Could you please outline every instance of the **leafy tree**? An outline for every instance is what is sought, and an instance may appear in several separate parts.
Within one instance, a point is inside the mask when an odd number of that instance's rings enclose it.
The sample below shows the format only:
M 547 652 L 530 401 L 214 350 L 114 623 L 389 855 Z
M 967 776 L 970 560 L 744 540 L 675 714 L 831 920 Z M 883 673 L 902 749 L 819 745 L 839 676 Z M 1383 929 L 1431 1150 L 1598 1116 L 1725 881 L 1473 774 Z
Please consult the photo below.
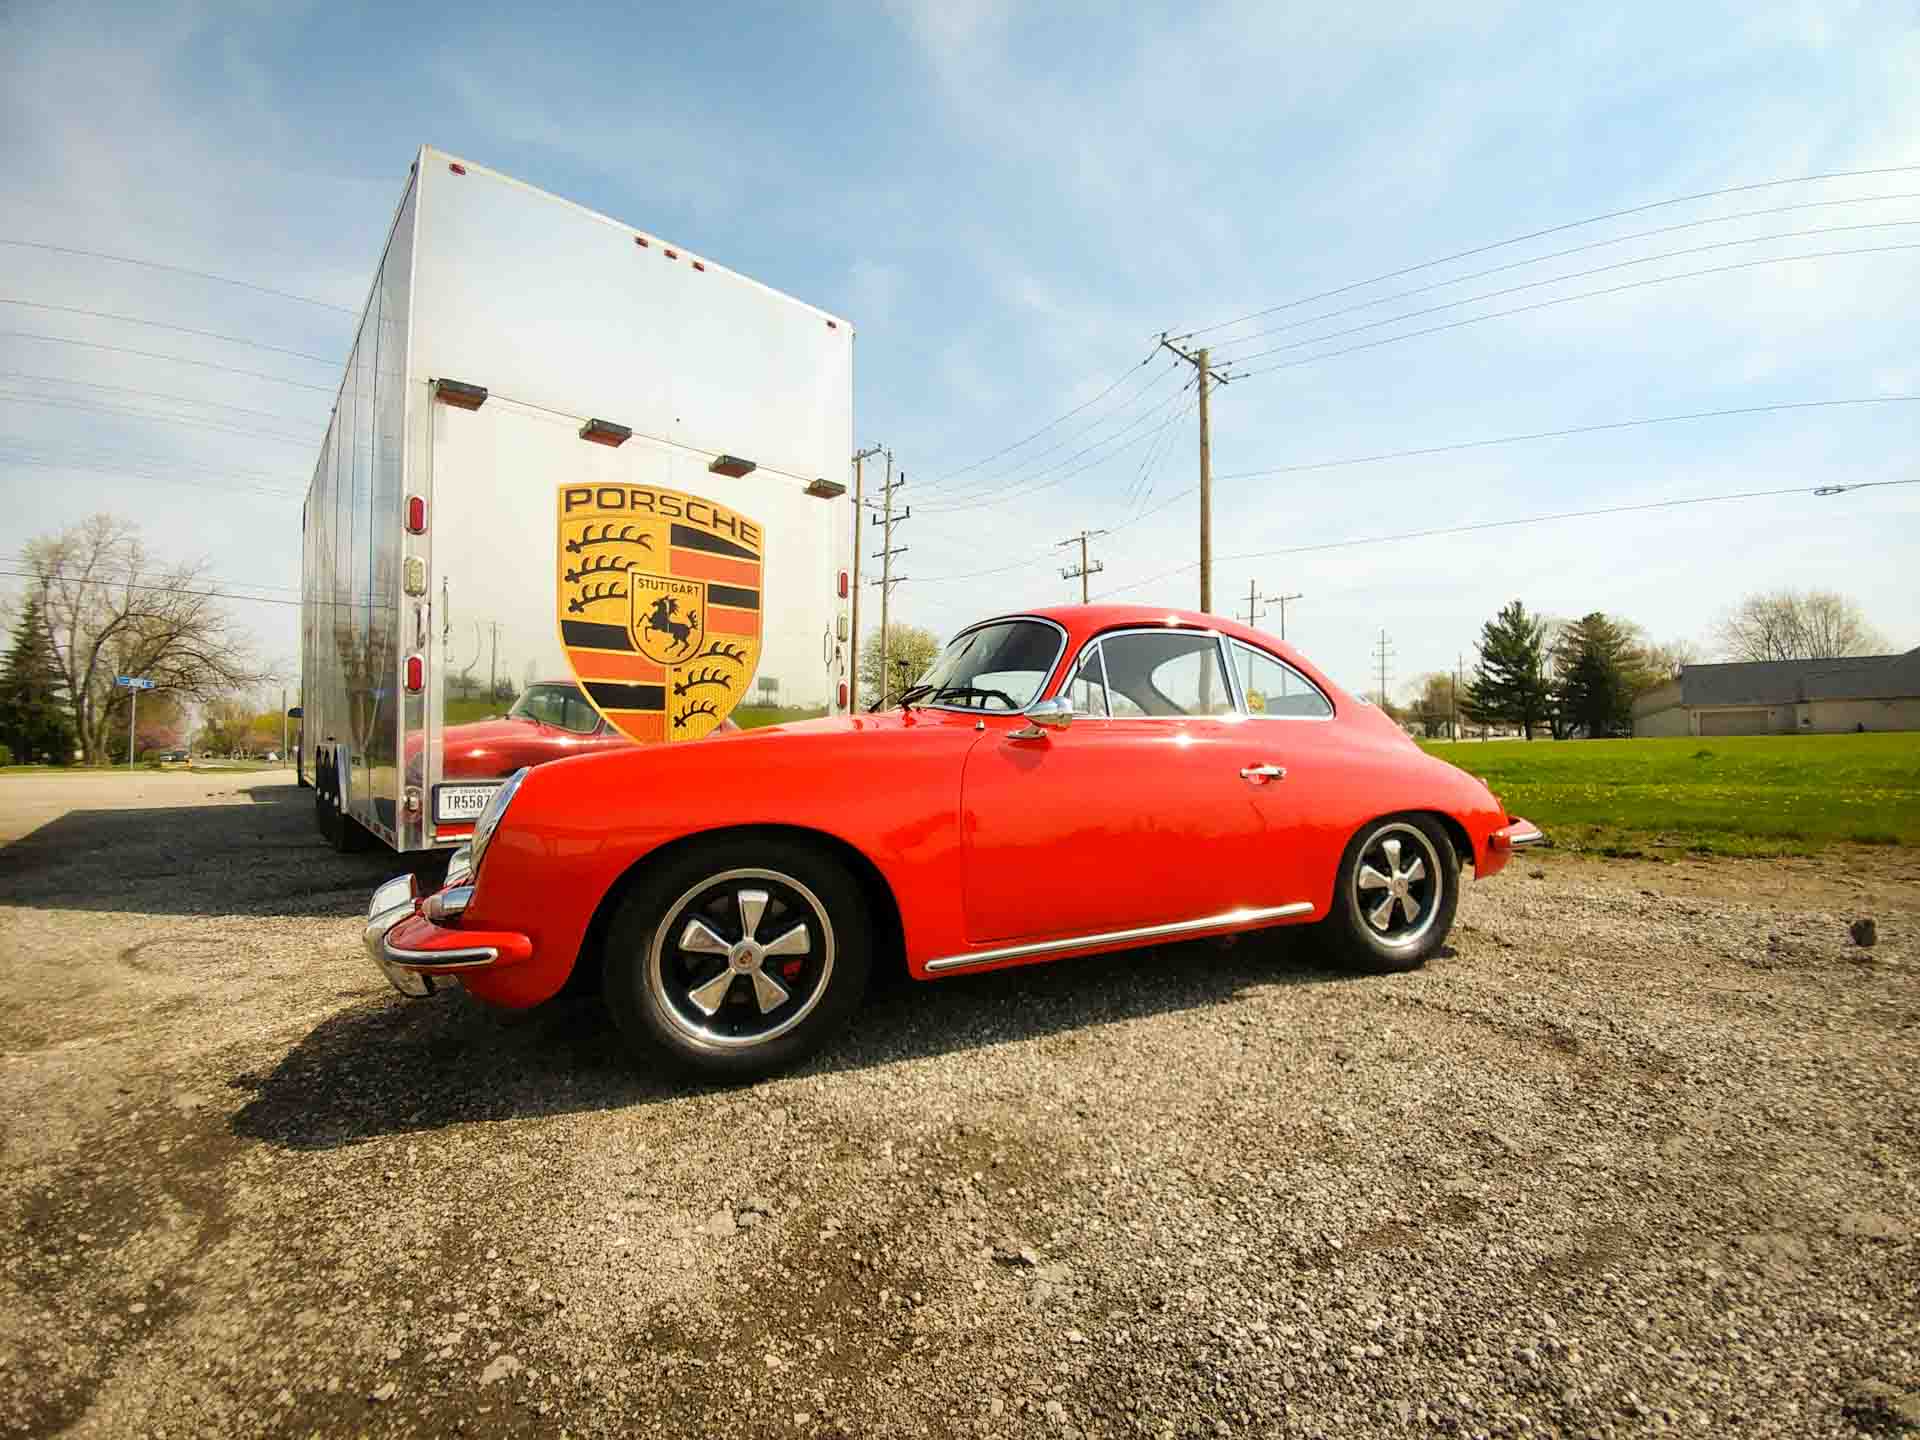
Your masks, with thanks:
M 887 627 L 886 667 L 889 672 L 881 684 L 881 635 L 878 626 L 863 639 L 859 660 L 861 694 L 864 702 L 870 704 L 884 696 L 889 702 L 928 669 L 941 650 L 939 639 L 931 630 L 895 622 Z
M 1451 735 L 1455 710 L 1455 679 L 1450 673 L 1434 672 L 1423 676 L 1417 681 L 1413 697 L 1405 712 L 1407 718 L 1418 724 L 1424 738 L 1432 739 Z
M 1829 658 L 1877 654 L 1889 648 L 1886 639 L 1867 624 L 1856 602 L 1833 591 L 1779 589 L 1750 595 L 1720 620 L 1715 634 L 1724 657 L 1732 661 L 1766 661 Z
M 1461 694 L 1461 711 L 1480 724 L 1513 724 L 1531 741 L 1534 727 L 1549 719 L 1551 694 L 1547 665 L 1547 622 L 1541 616 L 1529 614 L 1516 598 L 1483 626 L 1474 675 Z
M 39 758 L 65 765 L 73 752 L 73 735 L 62 675 L 40 599 L 30 594 L 21 606 L 4 663 L 0 665 L 0 738 L 13 754 L 27 761 Z
M 1630 731 L 1636 678 L 1645 662 L 1633 626 L 1593 611 L 1578 621 L 1565 625 L 1554 651 L 1555 675 L 1555 735 L 1581 733 L 1596 738 Z

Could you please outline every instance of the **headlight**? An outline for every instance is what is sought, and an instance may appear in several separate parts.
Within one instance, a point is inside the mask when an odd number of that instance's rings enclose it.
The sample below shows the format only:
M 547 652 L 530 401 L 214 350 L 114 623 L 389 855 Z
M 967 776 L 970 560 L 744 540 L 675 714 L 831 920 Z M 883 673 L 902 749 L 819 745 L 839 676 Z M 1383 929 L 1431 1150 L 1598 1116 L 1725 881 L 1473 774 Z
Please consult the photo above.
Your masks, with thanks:
M 473 872 L 477 876 L 490 841 L 531 767 L 522 767 L 497 789 L 476 823 L 470 843 L 470 861 Z

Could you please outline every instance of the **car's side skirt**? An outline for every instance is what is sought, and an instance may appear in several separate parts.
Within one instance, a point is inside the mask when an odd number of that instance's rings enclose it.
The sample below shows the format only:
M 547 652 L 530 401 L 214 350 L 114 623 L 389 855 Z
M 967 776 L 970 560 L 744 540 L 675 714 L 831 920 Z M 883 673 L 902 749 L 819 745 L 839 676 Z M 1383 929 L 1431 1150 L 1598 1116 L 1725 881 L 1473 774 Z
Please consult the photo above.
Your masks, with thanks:
M 1079 950 L 1219 930 L 1245 928 L 1268 921 L 1311 913 L 1316 907 L 1312 902 L 1302 901 L 1274 907 L 1244 908 L 1196 919 L 1022 944 L 941 957 L 928 961 L 925 968 L 931 974 L 991 964 L 1008 959 Z

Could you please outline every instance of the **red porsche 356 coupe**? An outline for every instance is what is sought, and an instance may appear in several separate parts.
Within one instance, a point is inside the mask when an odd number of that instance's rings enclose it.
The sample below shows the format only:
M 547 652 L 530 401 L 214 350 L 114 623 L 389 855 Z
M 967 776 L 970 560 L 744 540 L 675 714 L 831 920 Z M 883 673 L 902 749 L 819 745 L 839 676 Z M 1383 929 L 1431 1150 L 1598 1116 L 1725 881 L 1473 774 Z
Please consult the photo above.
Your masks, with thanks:
M 1469 774 L 1423 753 L 1380 711 L 1346 694 L 1279 640 L 1220 617 L 1134 606 L 1075 606 L 998 617 L 960 632 L 894 710 L 756 729 L 693 746 L 632 747 L 522 770 L 498 790 L 438 892 L 422 897 L 412 875 L 382 885 L 369 907 L 366 947 L 401 992 L 419 997 L 454 978 L 483 1001 L 526 1008 L 555 994 L 579 971 L 600 983 L 618 1029 L 643 1054 L 713 1078 L 753 1078 L 791 1065 L 823 1046 L 850 1018 L 874 966 L 901 965 L 918 979 L 1283 924 L 1310 924 L 1337 956 L 1375 970 L 1414 968 L 1440 948 L 1454 919 L 1462 863 L 1484 879 L 1542 836 Z

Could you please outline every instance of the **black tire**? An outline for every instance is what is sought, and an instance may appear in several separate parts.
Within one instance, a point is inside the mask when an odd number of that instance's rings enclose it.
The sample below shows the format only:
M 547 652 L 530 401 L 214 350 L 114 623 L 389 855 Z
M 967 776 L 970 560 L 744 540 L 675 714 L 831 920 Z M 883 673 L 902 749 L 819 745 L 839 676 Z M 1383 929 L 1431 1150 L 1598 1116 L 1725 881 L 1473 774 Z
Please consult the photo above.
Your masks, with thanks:
M 1430 815 L 1403 813 L 1372 820 L 1353 836 L 1341 857 L 1329 913 L 1313 927 L 1323 949 L 1339 962 L 1374 973 L 1397 973 L 1418 968 L 1444 945 L 1451 928 L 1458 904 L 1460 861 L 1445 828 Z M 1397 853 L 1397 865 L 1387 859 Z
M 872 964 L 873 938 L 859 885 L 839 862 L 786 839 L 743 837 L 696 845 L 642 872 L 619 904 L 605 940 L 604 995 L 612 1019 L 637 1059 L 697 1078 L 725 1083 L 749 1082 L 783 1071 L 810 1057 L 846 1026 L 864 993 Z M 683 949 L 682 936 L 699 942 Z
M 331 762 L 317 762 L 314 788 L 316 825 L 324 841 L 338 854 L 360 853 L 367 849 L 372 838 L 369 832 L 343 810 L 340 804 L 338 787 Z

